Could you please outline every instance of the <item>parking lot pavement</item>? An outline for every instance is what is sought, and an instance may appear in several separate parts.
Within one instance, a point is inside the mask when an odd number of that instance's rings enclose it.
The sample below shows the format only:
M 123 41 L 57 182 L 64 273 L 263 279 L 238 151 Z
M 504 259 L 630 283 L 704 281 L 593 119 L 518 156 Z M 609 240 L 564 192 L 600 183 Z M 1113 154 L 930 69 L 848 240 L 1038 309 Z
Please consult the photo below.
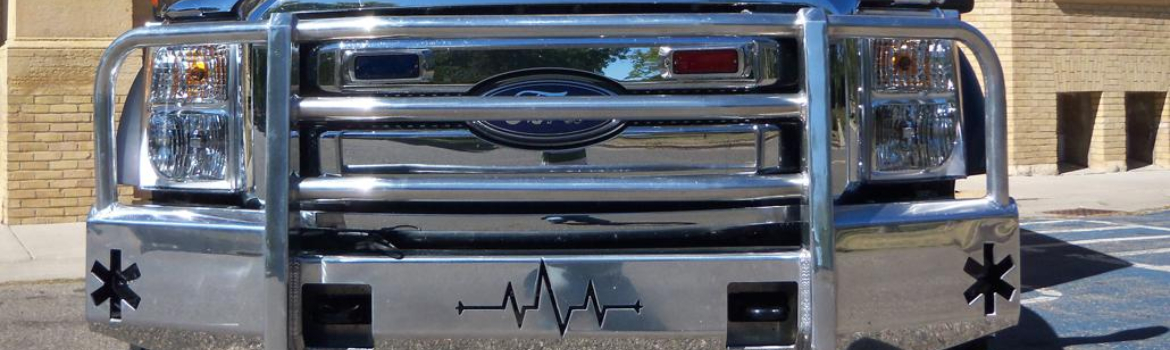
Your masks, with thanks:
M 1029 219 L 1022 223 L 1022 251 L 1023 309 L 1019 326 L 1004 332 L 992 342 L 992 349 L 1014 350 L 1019 349 L 1126 349 L 1157 350 L 1170 349 L 1170 256 L 1170 211 L 1139 216 L 1073 219 Z
M 1028 219 L 1023 223 L 1022 248 L 1023 310 L 1019 326 L 1001 333 L 992 343 L 992 348 L 998 350 L 1118 349 L 1123 350 L 1170 350 L 1170 239 L 1170 211 L 1139 216 L 1081 219 Z M 84 287 L 80 281 L 63 282 L 17 283 L 0 284 L 0 349 L 27 350 L 69 349 L 88 350 L 125 349 L 126 345 L 88 331 L 82 320 L 82 303 L 87 302 Z
M 126 350 L 129 346 L 113 339 L 89 331 L 82 319 L 85 294 L 84 285 L 81 281 L 53 281 L 49 282 L 19 282 L 0 284 L 0 346 L 2 350 Z

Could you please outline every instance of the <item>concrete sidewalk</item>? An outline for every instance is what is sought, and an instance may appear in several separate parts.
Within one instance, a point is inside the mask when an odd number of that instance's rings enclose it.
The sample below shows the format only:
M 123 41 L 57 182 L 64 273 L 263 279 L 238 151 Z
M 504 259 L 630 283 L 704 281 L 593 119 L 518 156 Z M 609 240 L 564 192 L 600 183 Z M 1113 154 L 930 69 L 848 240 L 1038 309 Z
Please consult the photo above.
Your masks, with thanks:
M 1022 217 L 1035 217 L 1054 216 L 1049 211 L 1081 208 L 1107 210 L 1129 213 L 1137 213 L 1162 209 L 1170 209 L 1170 170 L 1138 170 L 1128 172 L 1093 174 L 1067 174 L 1059 176 L 1019 176 L 1010 178 L 1009 189 L 1012 197 L 1016 199 Z M 980 176 L 961 181 L 956 185 L 961 197 L 976 197 L 985 193 L 985 177 Z
M 84 277 L 85 272 L 88 268 L 85 264 L 85 223 L 70 223 L 64 224 L 0 226 L 0 283 L 24 281 L 37 281 L 63 279 L 79 279 Z
M 1150 170 L 1119 173 L 1031 177 L 1011 177 L 1011 194 L 1017 199 L 1023 218 L 1050 216 L 1046 211 L 1082 208 L 1111 210 L 1131 213 L 1170 208 L 1170 170 Z M 88 268 L 85 259 L 85 227 L 83 223 L 68 224 L 0 226 L 0 283 L 62 279 L 82 279 Z M 985 177 L 977 177 L 959 182 L 960 196 L 969 197 L 981 196 L 984 191 Z

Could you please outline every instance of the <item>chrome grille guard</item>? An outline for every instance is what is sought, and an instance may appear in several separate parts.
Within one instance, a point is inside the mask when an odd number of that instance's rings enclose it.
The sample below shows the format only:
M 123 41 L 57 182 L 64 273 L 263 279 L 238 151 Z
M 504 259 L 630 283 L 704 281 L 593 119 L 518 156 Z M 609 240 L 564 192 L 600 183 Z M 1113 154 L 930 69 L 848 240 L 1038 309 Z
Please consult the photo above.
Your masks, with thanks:
M 257 174 L 257 178 L 269 178 L 262 198 L 266 204 L 265 260 L 266 320 L 263 345 L 270 350 L 289 348 L 288 300 L 289 282 L 288 234 L 291 222 L 290 137 L 290 124 L 300 118 L 353 118 L 357 121 L 382 118 L 385 111 L 410 111 L 410 119 L 428 121 L 461 121 L 497 117 L 501 109 L 511 115 L 583 119 L 635 117 L 645 119 L 710 119 L 711 115 L 749 115 L 755 117 L 798 117 L 805 121 L 805 168 L 800 181 L 805 208 L 801 211 L 809 230 L 804 250 L 811 262 L 811 271 L 802 272 L 807 300 L 802 300 L 800 329 L 812 329 L 807 346 L 815 350 L 836 348 L 836 319 L 833 200 L 831 185 L 829 92 L 827 55 L 830 38 L 942 38 L 963 41 L 979 61 L 986 89 L 987 169 L 987 197 L 951 202 L 954 208 L 973 207 L 1009 208 L 1006 166 L 1006 107 L 1002 67 L 989 41 L 972 26 L 954 19 L 885 16 L 826 15 L 822 9 L 804 8 L 797 14 L 695 14 L 632 15 L 428 17 L 374 17 L 298 20 L 293 14 L 276 14 L 266 23 L 181 24 L 134 29 L 113 42 L 100 61 L 95 87 L 96 214 L 118 207 L 114 133 L 115 82 L 121 62 L 138 48 L 191 44 L 220 43 L 247 43 L 267 45 L 267 134 L 265 155 L 267 174 Z M 582 116 L 581 107 L 597 108 L 591 98 L 529 99 L 518 97 L 488 98 L 468 97 L 440 101 L 460 104 L 460 109 L 437 108 L 436 101 L 390 98 L 378 99 L 374 110 L 352 110 L 318 99 L 297 101 L 290 88 L 297 42 L 333 39 L 423 37 L 430 38 L 521 38 L 537 36 L 546 37 L 700 35 L 715 36 L 763 35 L 799 38 L 802 44 L 806 78 L 804 92 L 795 98 L 747 95 L 708 98 L 692 96 L 685 101 L 667 97 L 632 96 Z

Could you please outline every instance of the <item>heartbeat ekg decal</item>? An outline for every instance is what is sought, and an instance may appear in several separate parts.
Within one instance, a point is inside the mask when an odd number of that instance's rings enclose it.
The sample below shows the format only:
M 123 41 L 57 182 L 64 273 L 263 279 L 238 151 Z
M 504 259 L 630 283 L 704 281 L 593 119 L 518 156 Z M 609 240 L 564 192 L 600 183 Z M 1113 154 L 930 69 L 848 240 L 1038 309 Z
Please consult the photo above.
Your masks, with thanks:
M 633 305 L 603 305 L 599 300 L 596 289 L 592 280 L 589 281 L 585 297 L 581 304 L 568 306 L 567 313 L 562 314 L 559 303 L 544 261 L 542 260 L 540 264 L 535 288 L 534 299 L 531 305 L 519 305 L 512 282 L 508 282 L 504 294 L 503 299 L 499 305 L 465 305 L 461 300 L 457 306 L 458 315 L 462 315 L 464 311 L 485 310 L 505 311 L 510 308 L 515 317 L 518 328 L 522 327 L 527 313 L 533 310 L 539 310 L 545 292 L 547 291 L 561 336 L 566 334 L 570 320 L 576 311 L 592 310 L 600 327 L 604 324 L 604 320 L 609 311 L 620 310 L 632 311 L 639 314 L 643 307 L 638 299 Z

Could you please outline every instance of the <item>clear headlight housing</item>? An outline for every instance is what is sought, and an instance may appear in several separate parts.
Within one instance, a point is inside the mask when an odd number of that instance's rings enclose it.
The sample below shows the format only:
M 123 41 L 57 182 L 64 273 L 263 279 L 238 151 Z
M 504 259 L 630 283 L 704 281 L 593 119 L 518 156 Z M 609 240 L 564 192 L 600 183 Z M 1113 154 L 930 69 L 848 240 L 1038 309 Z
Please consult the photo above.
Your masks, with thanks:
M 965 171 L 962 167 L 961 113 L 958 90 L 957 54 L 954 43 L 948 40 L 927 40 L 875 39 L 870 41 L 872 64 L 869 84 L 871 108 L 869 115 L 870 135 L 869 179 L 874 180 L 906 180 L 961 176 Z
M 200 45 L 156 48 L 149 52 L 150 89 L 146 100 L 149 113 L 145 121 L 144 159 L 148 159 L 150 166 L 140 166 L 142 187 L 160 189 L 236 190 L 240 182 L 242 143 L 241 120 L 238 116 L 238 106 L 236 77 L 239 49 L 237 45 Z
M 874 149 L 874 167 L 881 171 L 917 171 L 938 166 L 947 161 L 954 151 L 957 141 L 957 133 L 956 106 L 950 102 L 915 102 L 888 103 L 874 108 L 875 120 Z

